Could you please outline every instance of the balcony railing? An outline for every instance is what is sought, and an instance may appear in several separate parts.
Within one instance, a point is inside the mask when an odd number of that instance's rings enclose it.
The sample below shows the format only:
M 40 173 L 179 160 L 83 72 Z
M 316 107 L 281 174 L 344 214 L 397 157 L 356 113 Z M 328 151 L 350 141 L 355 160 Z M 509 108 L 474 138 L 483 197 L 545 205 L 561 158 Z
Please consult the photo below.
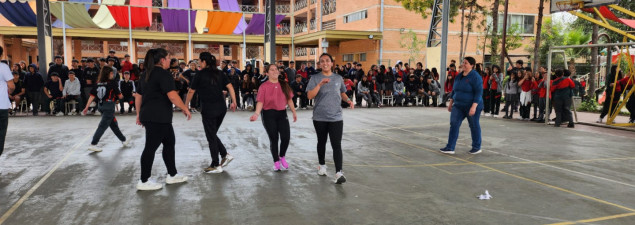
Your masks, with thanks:
M 282 57 L 287 57 L 288 59 L 289 55 L 289 48 L 282 48 Z
M 296 47 L 295 55 L 296 57 L 307 56 L 307 48 L 305 47 L 298 47 L 297 49 Z
M 81 40 L 81 46 L 82 52 L 91 53 L 103 53 L 103 45 L 101 42 L 97 41 L 87 41 L 83 40 L 82 42 Z
M 333 13 L 336 12 L 336 0 L 324 0 L 324 2 L 322 6 L 322 14 L 324 15 L 328 15 Z
M 113 50 L 117 53 L 127 53 L 128 51 L 128 46 L 123 46 L 119 44 L 108 44 L 108 51 Z
M 335 20 L 331 20 L 329 21 L 323 22 L 322 25 L 322 29 L 325 30 L 335 30 L 336 28 L 336 22 Z
M 310 4 L 315 4 L 317 1 L 318 0 L 310 0 Z
M 277 28 L 277 34 L 280 35 L 286 35 L 290 34 L 290 27 L 288 23 L 280 23 L 278 27 Z
M 295 3 L 294 10 L 297 11 L 298 11 L 307 7 L 307 0 L 297 0 Z
M 223 50 L 224 56 L 231 56 L 232 54 L 232 50 L 230 46 L 224 46 L 224 52 Z
M 315 30 L 316 28 L 316 21 L 317 20 L 313 19 L 311 20 L 310 21 L 310 30 Z
M 152 6 L 157 7 L 162 7 L 163 5 L 163 0 L 152 0 Z
M 276 13 L 285 14 L 290 13 L 291 11 L 290 5 L 276 5 Z
M 313 56 L 316 55 L 317 49 L 318 48 L 309 48 L 309 55 Z
M 247 46 L 247 58 L 252 59 L 261 57 L 260 56 L 260 47 L 258 46 Z
M 307 30 L 307 24 L 305 23 L 296 23 L 295 26 L 295 32 L 296 34 L 306 32 Z
M 243 13 L 244 12 L 252 12 L 254 13 L 259 12 L 259 6 L 253 5 L 242 5 L 240 6 Z

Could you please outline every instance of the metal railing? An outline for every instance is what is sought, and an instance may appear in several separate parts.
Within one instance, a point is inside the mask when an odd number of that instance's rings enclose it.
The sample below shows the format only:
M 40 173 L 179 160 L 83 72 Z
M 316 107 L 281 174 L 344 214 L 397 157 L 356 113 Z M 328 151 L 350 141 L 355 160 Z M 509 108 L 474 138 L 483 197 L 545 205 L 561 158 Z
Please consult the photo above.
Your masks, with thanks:
M 108 51 L 113 50 L 117 53 L 127 53 L 128 51 L 128 46 L 123 46 L 119 44 L 108 44 Z
M 152 0 L 152 6 L 157 7 L 162 7 L 163 5 L 163 0 Z
M 336 22 L 335 20 L 331 20 L 329 21 L 323 22 L 322 25 L 322 29 L 325 30 L 335 30 L 336 28 Z
M 307 0 L 297 0 L 295 3 L 294 10 L 297 11 L 298 11 L 307 7 Z
M 324 15 L 328 15 L 333 13 L 336 12 L 336 0 L 324 0 L 324 2 L 322 6 L 322 14 Z
M 315 30 L 316 28 L 316 19 L 311 19 L 310 22 L 310 30 Z
M 254 13 L 259 12 L 259 6 L 255 5 L 240 5 L 242 12 L 252 12 Z
M 307 48 L 305 47 L 297 47 L 295 52 L 295 56 L 298 57 L 303 56 L 307 56 Z
M 285 14 L 290 13 L 291 11 L 291 9 L 290 5 L 276 5 L 276 13 Z
M 224 46 L 223 52 L 224 54 L 224 56 L 231 56 L 232 54 L 232 50 L 230 46 Z
M 97 41 L 86 41 L 82 40 L 81 43 L 81 48 L 82 52 L 93 53 L 103 53 L 103 44 Z
M 260 58 L 260 47 L 258 46 L 247 46 L 247 48 L 246 52 L 247 58 L 253 59 L 254 58 Z
M 318 48 L 309 48 L 309 55 L 313 56 L 316 55 L 317 49 Z
M 194 48 L 193 51 L 195 54 L 199 54 L 203 52 L 209 52 L 213 55 L 218 56 L 220 53 L 220 47 L 218 46 L 209 46 L 206 48 Z
M 306 32 L 307 30 L 307 24 L 305 23 L 296 23 L 294 29 L 296 34 Z
M 286 35 L 290 34 L 290 27 L 288 23 L 280 23 L 278 27 L 277 28 L 277 34 L 280 35 Z
M 310 4 L 315 4 L 317 1 L 318 0 L 310 0 Z
M 282 57 L 287 57 L 288 59 L 289 55 L 289 48 L 282 48 Z

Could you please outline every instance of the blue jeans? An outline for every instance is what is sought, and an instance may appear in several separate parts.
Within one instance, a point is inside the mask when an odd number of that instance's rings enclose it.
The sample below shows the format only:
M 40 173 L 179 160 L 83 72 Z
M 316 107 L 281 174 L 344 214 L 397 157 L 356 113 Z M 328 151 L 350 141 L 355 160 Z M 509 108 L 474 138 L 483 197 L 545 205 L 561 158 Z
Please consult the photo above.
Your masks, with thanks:
M 102 117 L 98 127 L 94 134 L 91 144 L 93 145 L 97 145 L 100 139 L 106 130 L 110 128 L 119 139 L 119 140 L 123 142 L 127 140 L 118 127 L 118 123 L 114 115 L 115 111 L 115 102 L 103 102 L 101 106 L 99 106 L 99 110 L 102 114 Z
M 473 116 L 469 116 L 469 111 L 472 105 L 466 106 L 458 106 L 454 103 L 451 113 L 450 121 L 451 125 L 449 133 L 448 142 L 445 149 L 454 150 L 456 145 L 459 134 L 460 127 L 464 119 L 467 118 L 470 127 L 472 140 L 472 149 L 481 149 L 481 130 L 479 121 L 480 113 L 483 109 L 483 105 L 478 105 L 475 113 Z

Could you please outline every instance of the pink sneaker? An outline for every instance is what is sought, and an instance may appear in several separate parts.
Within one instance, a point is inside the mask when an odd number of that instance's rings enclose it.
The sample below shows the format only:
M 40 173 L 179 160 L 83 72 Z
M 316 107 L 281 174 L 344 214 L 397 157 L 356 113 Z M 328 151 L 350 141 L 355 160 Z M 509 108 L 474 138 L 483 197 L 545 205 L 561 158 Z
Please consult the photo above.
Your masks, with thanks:
M 280 171 L 280 161 L 278 161 L 274 163 L 274 168 L 273 166 L 274 171 Z
M 280 161 L 282 168 L 286 170 L 287 169 L 289 168 L 289 165 L 286 160 L 285 157 L 280 157 Z

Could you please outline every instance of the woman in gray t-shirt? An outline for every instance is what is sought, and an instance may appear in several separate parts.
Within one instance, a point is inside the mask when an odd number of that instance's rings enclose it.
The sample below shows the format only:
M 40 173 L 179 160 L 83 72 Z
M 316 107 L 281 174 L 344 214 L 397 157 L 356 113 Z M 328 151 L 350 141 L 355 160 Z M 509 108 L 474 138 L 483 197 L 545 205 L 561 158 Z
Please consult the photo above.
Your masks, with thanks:
M 336 170 L 335 183 L 341 184 L 347 181 L 342 172 L 342 163 L 343 159 L 342 152 L 341 143 L 343 132 L 343 121 L 341 103 L 343 99 L 348 103 L 353 110 L 354 103 L 348 98 L 343 80 L 341 76 L 332 72 L 333 66 L 333 58 L 329 53 L 323 53 L 319 59 L 320 65 L 322 72 L 312 76 L 307 86 L 307 91 L 308 99 L 315 99 L 315 104 L 313 114 L 313 121 L 318 140 L 318 147 L 317 147 L 319 163 L 318 170 L 318 175 L 326 176 L 325 155 L 327 138 L 331 137 L 331 143 Z

